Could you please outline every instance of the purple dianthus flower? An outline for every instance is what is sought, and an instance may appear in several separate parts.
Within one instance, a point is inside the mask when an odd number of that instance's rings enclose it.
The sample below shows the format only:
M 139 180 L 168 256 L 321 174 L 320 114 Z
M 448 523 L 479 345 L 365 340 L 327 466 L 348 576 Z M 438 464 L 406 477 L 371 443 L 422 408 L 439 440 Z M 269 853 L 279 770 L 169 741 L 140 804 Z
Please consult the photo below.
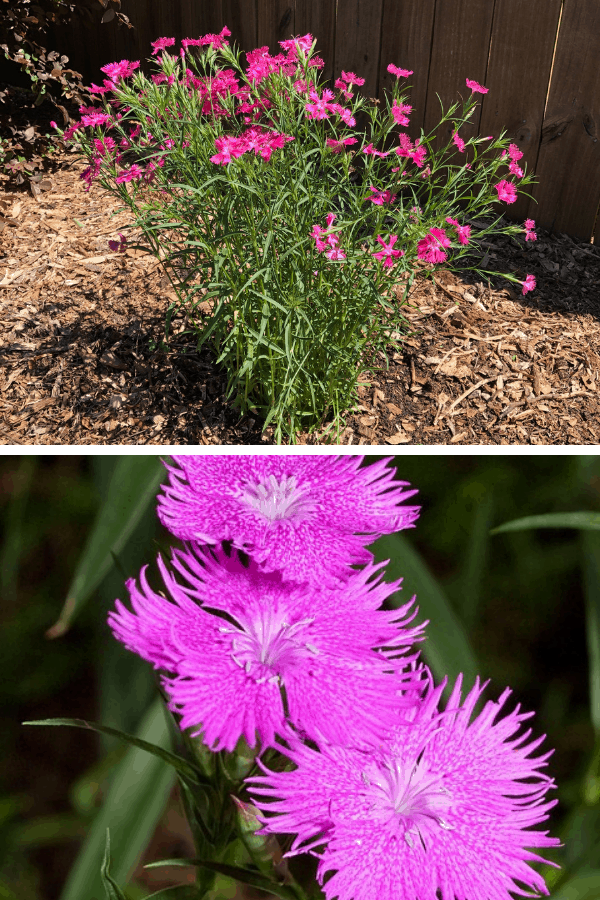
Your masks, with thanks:
M 381 563 L 353 573 L 341 588 L 328 589 L 285 583 L 278 573 L 265 573 L 252 561 L 233 553 L 196 548 L 172 551 L 172 566 L 181 578 L 177 580 L 159 556 L 158 563 L 169 600 L 151 590 L 143 568 L 139 587 L 133 578 L 127 582 L 133 613 L 117 600 L 116 611 L 109 613 L 109 624 L 118 641 L 167 673 L 162 680 L 170 700 L 169 709 L 180 714 L 182 730 L 193 726 L 211 748 L 233 750 L 242 735 L 249 745 L 274 746 L 275 736 L 290 737 L 289 722 L 302 734 L 319 741 L 341 742 L 362 747 L 379 740 L 416 700 L 422 680 L 411 645 L 422 638 L 422 626 L 406 627 L 415 617 L 414 600 L 390 612 L 377 608 L 401 583 L 382 583 Z
M 437 710 L 444 684 L 429 690 L 419 705 L 406 712 L 407 723 L 399 726 L 383 745 L 370 753 L 344 747 L 322 747 L 320 752 L 299 743 L 286 753 L 298 767 L 292 771 L 272 772 L 247 779 L 255 800 L 267 816 L 261 833 L 295 833 L 290 855 L 321 846 L 317 876 L 328 900 L 512 900 L 510 891 L 530 897 L 548 893 L 543 878 L 528 865 L 529 861 L 549 862 L 525 848 L 558 846 L 558 840 L 530 827 L 546 820 L 548 811 L 557 801 L 544 802 L 544 795 L 555 783 L 539 771 L 551 754 L 529 757 L 544 737 L 526 743 L 532 731 L 513 737 L 531 713 L 519 713 L 520 706 L 499 720 L 498 715 L 511 692 L 507 689 L 497 702 L 488 702 L 481 713 L 469 724 L 475 705 L 485 688 L 478 681 L 461 705 L 461 677 L 458 678 L 444 713 Z M 520 885 L 532 888 L 536 894 L 527 893 Z
M 234 546 L 247 552 L 266 571 L 280 571 L 285 580 L 331 585 L 347 579 L 351 566 L 372 561 L 373 555 L 364 547 L 382 535 L 413 526 L 419 514 L 419 507 L 398 505 L 415 494 L 416 490 L 405 490 L 407 482 L 395 480 L 395 470 L 386 459 L 361 468 L 362 457 L 257 456 L 177 456 L 169 469 L 169 481 L 159 498 L 158 514 L 163 525 L 179 538 L 210 544 L 231 541 Z

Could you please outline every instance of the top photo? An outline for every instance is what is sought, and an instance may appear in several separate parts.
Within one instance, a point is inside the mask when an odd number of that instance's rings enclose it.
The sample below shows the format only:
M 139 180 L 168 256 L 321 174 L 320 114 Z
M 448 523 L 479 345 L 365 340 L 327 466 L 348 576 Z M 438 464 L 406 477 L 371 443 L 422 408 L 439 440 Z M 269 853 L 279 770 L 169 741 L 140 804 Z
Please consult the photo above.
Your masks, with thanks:
M 309 445 L 327 446 L 596 445 L 600 442 L 600 6 L 596 0 L 400 0 L 213 0 L 209 3 L 175 0 L 5 0 L 0 13 L 0 446 L 98 446 Z

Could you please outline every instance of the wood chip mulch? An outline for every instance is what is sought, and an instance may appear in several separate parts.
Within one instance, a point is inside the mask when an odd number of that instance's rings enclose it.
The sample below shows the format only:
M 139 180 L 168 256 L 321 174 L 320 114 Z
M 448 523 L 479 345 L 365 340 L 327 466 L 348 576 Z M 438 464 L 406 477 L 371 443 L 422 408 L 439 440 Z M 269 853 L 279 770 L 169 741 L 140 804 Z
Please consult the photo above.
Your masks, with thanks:
M 226 380 L 208 347 L 198 351 L 184 315 L 175 317 L 168 347 L 163 343 L 165 314 L 174 293 L 157 260 L 136 250 L 112 254 L 107 247 L 131 219 L 127 212 L 111 215 L 119 203 L 98 185 L 85 194 L 79 177 L 85 163 L 66 152 L 35 197 L 23 188 L 10 190 L 0 181 L 0 444 L 127 445 L 272 444 L 272 433 L 263 434 L 259 417 L 240 414 L 224 397 Z M 504 280 L 478 285 L 469 273 L 437 272 L 435 285 L 419 273 L 405 309 L 410 336 L 360 391 L 360 408 L 346 417 L 335 435 L 329 427 L 299 442 L 318 445 L 336 439 L 345 444 L 595 444 L 600 442 L 600 247 L 538 230 L 538 241 L 518 245 L 502 237 L 490 239 L 482 267 L 537 278 L 537 291 L 524 297 Z

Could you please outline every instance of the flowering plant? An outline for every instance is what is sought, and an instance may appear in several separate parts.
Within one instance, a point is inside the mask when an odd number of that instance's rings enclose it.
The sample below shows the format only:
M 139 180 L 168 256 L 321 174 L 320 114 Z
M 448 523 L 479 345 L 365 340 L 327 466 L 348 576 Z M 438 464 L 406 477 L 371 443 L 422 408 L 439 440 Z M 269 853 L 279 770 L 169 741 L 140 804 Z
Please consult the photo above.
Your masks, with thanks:
M 381 110 L 353 91 L 365 81 L 354 73 L 342 72 L 331 90 L 318 83 L 322 65 L 311 34 L 280 42 L 283 52 L 271 57 L 266 46 L 247 53 L 245 69 L 227 41 L 228 31 L 183 41 L 178 57 L 171 53 L 175 38 L 161 38 L 152 43 L 156 73 L 147 78 L 134 60 L 104 66 L 105 80 L 92 88 L 103 101 L 102 108 L 81 108 L 81 121 L 70 126 L 62 136 L 78 142 L 90 164 L 82 176 L 88 189 L 95 180 L 119 196 L 134 213 L 146 247 L 161 260 L 202 341 L 212 341 L 229 374 L 229 391 L 243 411 L 256 406 L 275 427 L 277 441 L 320 423 L 329 411 L 337 418 L 355 400 L 358 373 L 368 370 L 378 351 L 385 353 L 403 327 L 401 303 L 390 291 L 400 285 L 405 299 L 418 266 L 455 265 L 489 233 L 518 235 L 523 228 L 501 224 L 499 215 L 485 227 L 481 222 L 498 201 L 513 203 L 517 191 L 533 181 L 516 164 L 522 153 L 504 138 L 461 137 L 458 130 L 467 125 L 485 88 L 467 78 L 468 98 L 446 110 L 434 130 L 412 141 L 405 131 L 412 110 L 404 84 L 411 71 L 389 64 L 395 83 Z M 522 290 L 533 289 L 530 275 Z
M 146 569 L 126 583 L 130 604 L 117 600 L 107 619 L 115 637 L 160 672 L 161 691 L 176 724 L 181 751 L 178 755 L 127 735 L 122 736 L 175 767 L 196 846 L 197 884 L 184 897 L 210 898 L 216 872 L 289 900 L 325 895 L 328 900 L 438 900 L 508 900 L 525 887 L 547 895 L 544 879 L 528 863 L 545 860 L 527 848 L 557 847 L 559 840 L 531 827 L 545 821 L 556 802 L 545 797 L 556 785 L 543 771 L 552 752 L 532 756 L 543 740 L 520 728 L 533 714 L 505 710 L 510 691 L 476 709 L 486 687 L 478 679 L 464 697 L 461 675 L 443 703 L 446 678 L 437 685 L 419 653 L 427 623 L 416 624 L 415 598 L 397 603 L 401 581 L 383 582 L 385 562 L 376 564 L 369 546 L 378 537 L 414 526 L 421 509 L 407 504 L 415 495 L 386 458 L 366 466 L 362 457 L 182 457 L 174 458 L 159 497 L 159 518 L 184 545 L 171 551 L 170 565 L 158 556 L 162 591 L 153 589 Z M 294 873 L 291 866 L 300 853 L 317 857 L 317 884 Z M 123 900 L 119 887 L 109 879 L 107 850 L 103 874 L 110 900 Z M 50 720 L 47 724 L 91 725 L 79 720 Z M 113 735 L 116 729 L 92 726 Z

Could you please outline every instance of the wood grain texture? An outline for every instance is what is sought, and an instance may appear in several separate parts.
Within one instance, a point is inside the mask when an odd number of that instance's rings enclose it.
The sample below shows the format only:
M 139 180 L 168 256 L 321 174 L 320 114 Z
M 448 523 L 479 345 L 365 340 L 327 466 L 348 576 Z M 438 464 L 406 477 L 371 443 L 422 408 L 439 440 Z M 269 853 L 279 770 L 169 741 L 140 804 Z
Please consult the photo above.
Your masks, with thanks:
M 215 0 L 199 3 L 194 0 L 179 0 L 181 8 L 181 17 L 182 37 L 197 38 L 209 33 L 218 34 L 226 23 L 224 19 L 221 0 Z
M 498 135 L 505 128 L 512 142 L 516 144 L 524 155 L 519 164 L 523 169 L 526 163 L 528 172 L 536 167 L 543 123 L 543 115 L 550 77 L 551 67 L 561 8 L 561 0 L 529 0 L 524 4 L 519 0 L 503 0 L 496 5 L 492 29 L 491 48 L 485 83 L 490 92 L 483 97 L 479 130 L 481 135 Z M 528 197 L 520 196 L 516 203 L 509 206 L 501 205 L 508 218 L 522 221 L 528 215 L 531 202 Z M 499 175 L 504 178 L 508 171 L 503 169 Z
M 361 90 L 365 96 L 375 98 L 377 93 L 383 0 L 338 0 L 337 8 L 334 65 L 334 77 L 338 78 L 342 70 L 353 72 L 366 80 Z
M 317 41 L 315 53 L 322 58 L 325 64 L 324 68 L 320 70 L 320 80 L 331 81 L 333 77 L 334 67 L 334 46 L 336 27 L 336 0 L 296 0 L 295 7 L 295 22 L 296 34 L 300 36 L 310 33 Z
M 142 63 L 145 58 L 150 56 L 151 50 L 149 43 L 141 47 L 139 41 L 139 28 L 135 26 L 138 20 L 143 17 L 143 11 L 140 7 L 142 0 L 128 0 L 127 9 L 123 10 L 135 27 L 129 28 L 125 25 L 117 26 L 113 28 L 115 34 L 114 41 L 114 60 L 128 59 L 133 61 L 138 60 Z M 110 26 L 114 26 L 116 22 L 112 22 Z
M 424 122 L 434 18 L 435 0 L 384 0 L 381 36 L 381 48 L 377 95 L 383 103 L 386 91 L 391 94 L 396 77 L 387 72 L 387 66 L 391 63 L 399 67 L 411 70 L 415 73 L 407 79 L 401 79 L 401 84 L 411 85 L 409 102 L 414 107 L 407 130 L 413 140 L 419 136 Z
M 594 228 L 600 197 L 600 7 L 598 0 L 565 0 L 536 170 L 539 183 L 532 192 L 539 204 L 531 203 L 529 213 L 540 226 L 589 241 Z
M 257 21 L 257 0 L 222 0 L 222 13 L 223 23 L 231 30 L 230 44 L 237 43 L 240 49 L 246 52 L 255 49 L 258 45 L 257 40 L 258 36 Z M 245 57 L 242 57 L 242 63 L 245 64 Z
M 466 85 L 466 77 L 485 85 L 494 7 L 503 0 L 437 0 L 436 4 L 425 114 L 425 132 L 432 130 L 440 120 L 441 111 L 437 93 L 441 99 L 445 109 L 462 97 L 466 99 L 470 93 Z M 463 137 L 475 135 L 478 130 L 481 104 L 471 119 L 472 126 L 469 130 L 463 125 Z M 453 130 L 450 123 L 441 130 L 437 144 L 446 142 Z
M 282 51 L 278 41 L 286 40 L 295 35 L 295 0 L 259 0 L 257 11 L 257 28 L 258 32 L 257 47 L 268 45 L 270 53 L 274 55 Z
M 538 203 L 523 198 L 504 210 L 510 219 L 534 218 L 538 224 L 585 240 L 600 239 L 600 0 L 352 0 L 127 0 L 126 11 L 135 29 L 117 28 L 115 21 L 101 25 L 98 19 L 87 26 L 76 18 L 70 26 L 51 30 L 51 44 L 69 57 L 71 67 L 83 74 L 85 83 L 102 82 L 101 65 L 120 59 L 140 59 L 145 72 L 152 48 L 150 42 L 162 36 L 182 38 L 220 31 L 225 24 L 233 31 L 230 40 L 244 51 L 266 45 L 276 54 L 279 40 L 308 33 L 317 39 L 316 51 L 326 63 L 319 77 L 331 85 L 343 68 L 367 79 L 361 93 L 382 100 L 394 81 L 386 69 L 389 62 L 415 71 L 405 84 L 412 86 L 409 101 L 414 108 L 408 130 L 413 139 L 438 124 L 440 112 L 436 91 L 446 107 L 468 93 L 466 76 L 488 86 L 490 92 L 482 97 L 472 129 L 462 128 L 461 136 L 498 134 L 503 128 L 524 153 L 523 161 L 540 182 L 530 189 Z M 439 137 L 447 139 L 451 129 Z

